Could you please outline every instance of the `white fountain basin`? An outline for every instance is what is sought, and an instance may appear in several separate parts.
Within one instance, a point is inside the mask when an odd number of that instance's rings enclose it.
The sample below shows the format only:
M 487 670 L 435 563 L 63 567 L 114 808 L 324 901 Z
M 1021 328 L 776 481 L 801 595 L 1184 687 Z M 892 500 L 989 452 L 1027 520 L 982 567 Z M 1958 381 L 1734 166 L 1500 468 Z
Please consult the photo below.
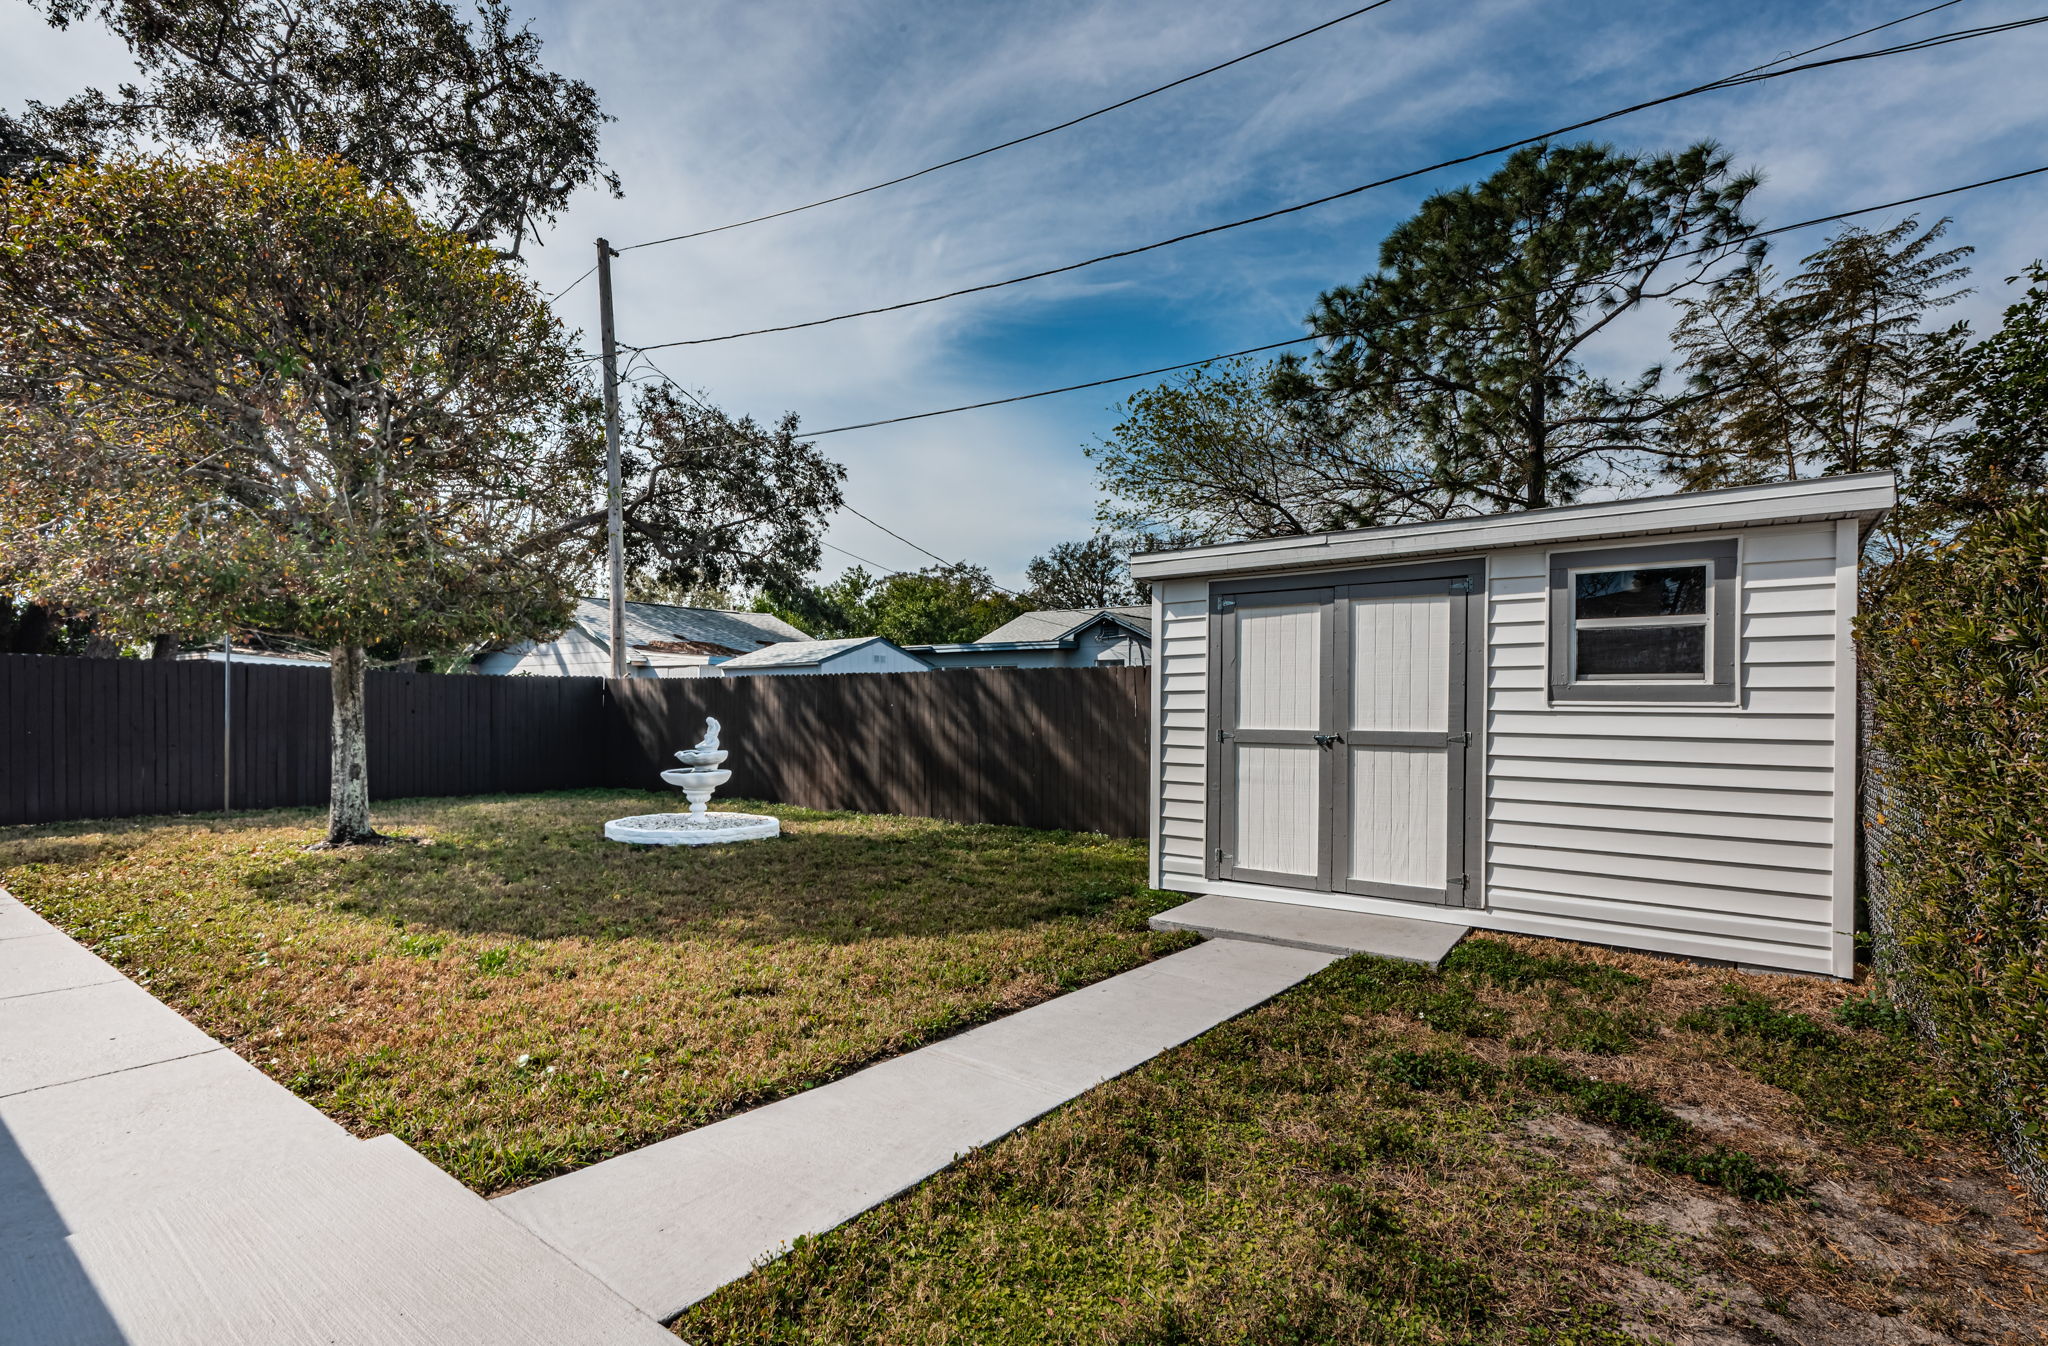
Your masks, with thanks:
M 770 816 L 741 813 L 700 813 L 658 813 L 608 820 L 604 830 L 607 838 L 615 841 L 651 845 L 707 845 L 769 838 L 779 835 L 779 820 Z

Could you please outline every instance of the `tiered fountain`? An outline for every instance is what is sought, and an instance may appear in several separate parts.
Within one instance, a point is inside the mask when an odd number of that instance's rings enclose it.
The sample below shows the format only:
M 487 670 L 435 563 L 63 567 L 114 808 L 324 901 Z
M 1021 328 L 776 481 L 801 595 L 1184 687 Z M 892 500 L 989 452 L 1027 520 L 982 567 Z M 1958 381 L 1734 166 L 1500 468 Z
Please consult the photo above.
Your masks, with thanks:
M 606 838 L 622 842 L 659 845 L 707 845 L 766 838 L 779 835 L 779 821 L 773 817 L 742 813 L 709 813 L 707 806 L 716 789 L 729 781 L 733 772 L 720 766 L 729 754 L 718 746 L 720 722 L 707 717 L 705 736 L 693 747 L 674 754 L 684 767 L 661 772 L 664 781 L 681 789 L 690 807 L 688 813 L 658 813 L 611 820 L 604 825 Z

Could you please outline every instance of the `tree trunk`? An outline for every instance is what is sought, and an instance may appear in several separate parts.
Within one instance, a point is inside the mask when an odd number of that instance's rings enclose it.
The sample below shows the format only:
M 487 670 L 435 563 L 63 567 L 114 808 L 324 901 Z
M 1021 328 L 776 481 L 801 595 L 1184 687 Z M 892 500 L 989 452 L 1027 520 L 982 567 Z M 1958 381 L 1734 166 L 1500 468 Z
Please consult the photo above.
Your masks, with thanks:
M 342 846 L 371 843 L 382 840 L 370 825 L 364 704 L 366 653 L 363 647 L 351 646 L 331 649 L 332 747 L 331 751 L 330 824 L 325 846 Z
M 175 659 L 179 652 L 179 641 L 175 635 L 161 634 L 152 637 L 150 657 L 153 660 L 164 660 Z

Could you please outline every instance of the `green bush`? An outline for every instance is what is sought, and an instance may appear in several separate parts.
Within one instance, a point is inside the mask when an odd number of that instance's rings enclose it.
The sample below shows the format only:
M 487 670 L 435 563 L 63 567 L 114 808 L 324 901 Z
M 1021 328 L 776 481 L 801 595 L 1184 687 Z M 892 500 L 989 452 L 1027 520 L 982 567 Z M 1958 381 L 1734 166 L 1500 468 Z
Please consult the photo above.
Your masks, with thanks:
M 1873 711 L 1867 827 L 1871 859 L 1870 911 L 1880 983 L 1959 1076 L 2006 1158 L 2042 1205 L 2048 1208 L 2048 825 L 2048 503 L 2035 499 L 1975 522 L 1954 542 L 1891 566 L 1882 595 L 1859 623 Z

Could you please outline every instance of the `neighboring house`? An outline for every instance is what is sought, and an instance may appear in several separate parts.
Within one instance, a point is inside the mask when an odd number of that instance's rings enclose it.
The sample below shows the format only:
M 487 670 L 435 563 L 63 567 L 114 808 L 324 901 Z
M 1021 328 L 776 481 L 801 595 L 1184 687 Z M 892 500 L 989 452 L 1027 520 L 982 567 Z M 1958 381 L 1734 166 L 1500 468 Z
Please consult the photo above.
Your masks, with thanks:
M 1149 605 L 1076 610 L 1042 610 L 1025 613 L 972 642 L 906 647 L 939 668 L 986 667 L 1090 667 L 1148 665 L 1151 661 L 1152 613 Z
M 1862 537 L 1896 500 L 1892 476 L 1874 473 L 1149 554 L 1133 562 L 1134 577 L 1151 583 L 1163 654 L 1153 684 L 1153 887 L 1425 919 L 1785 970 L 1852 976 L 1856 876 L 1857 682 L 1852 634 Z
M 317 653 L 285 651 L 254 646 L 236 645 L 232 653 L 232 664 L 237 665 L 256 665 L 307 668 L 327 668 L 330 664 L 329 656 Z M 177 660 L 222 662 L 225 654 L 218 646 L 181 649 L 175 656 Z
M 770 614 L 631 602 L 625 604 L 628 677 L 677 677 L 716 676 L 715 664 L 779 643 L 809 641 L 808 635 Z M 570 626 L 556 641 L 529 643 L 479 656 L 474 665 L 477 673 L 497 675 L 610 676 L 610 607 L 606 599 L 579 599 Z
M 781 643 L 718 664 L 713 674 L 731 677 L 840 673 L 889 673 L 930 671 L 931 664 L 880 636 L 821 640 L 805 640 Z

